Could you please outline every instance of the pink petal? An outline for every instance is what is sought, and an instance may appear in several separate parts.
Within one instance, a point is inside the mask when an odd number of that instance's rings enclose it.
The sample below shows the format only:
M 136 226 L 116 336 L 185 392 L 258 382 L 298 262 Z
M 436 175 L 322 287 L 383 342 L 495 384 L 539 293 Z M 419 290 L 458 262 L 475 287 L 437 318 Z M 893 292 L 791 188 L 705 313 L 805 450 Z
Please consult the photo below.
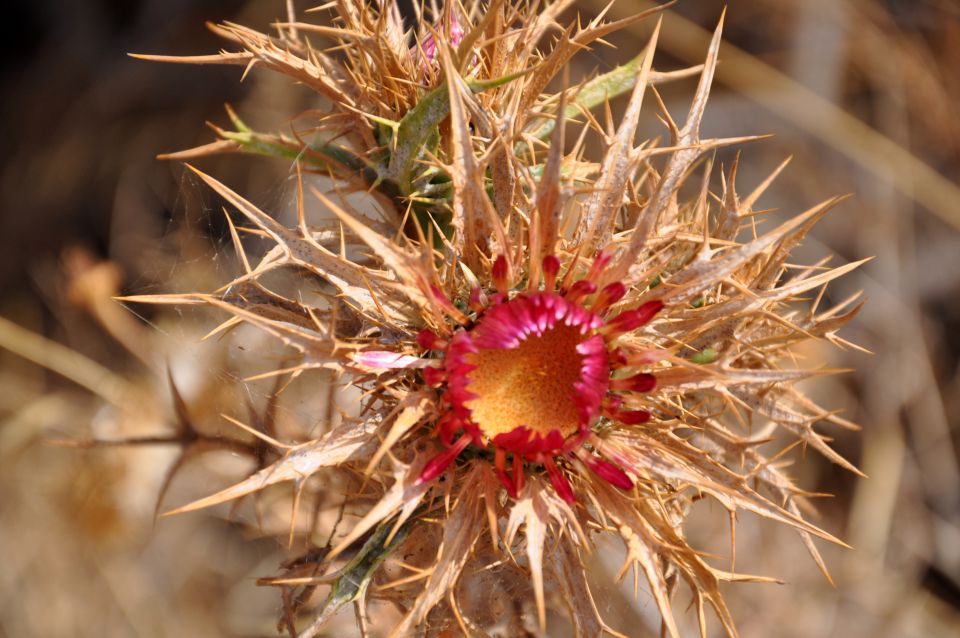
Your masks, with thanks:
M 413 368 L 423 368 L 431 364 L 431 360 L 389 351 L 365 351 L 352 354 L 353 360 L 363 367 L 373 370 L 383 370 Z

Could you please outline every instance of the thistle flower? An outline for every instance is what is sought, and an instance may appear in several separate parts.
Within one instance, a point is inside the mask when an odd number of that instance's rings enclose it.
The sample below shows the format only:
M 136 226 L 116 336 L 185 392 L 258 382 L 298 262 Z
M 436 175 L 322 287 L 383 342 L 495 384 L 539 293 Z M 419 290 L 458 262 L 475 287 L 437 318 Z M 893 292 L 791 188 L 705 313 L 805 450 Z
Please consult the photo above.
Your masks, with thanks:
M 736 162 L 713 194 L 711 152 L 755 138 L 704 139 L 699 132 L 721 41 L 719 26 L 701 67 L 664 73 L 653 69 L 659 23 L 643 53 L 625 65 L 553 95 L 546 87 L 577 52 L 652 12 L 619 21 L 571 25 L 547 43 L 568 0 L 544 3 L 473 2 L 462 15 L 435 16 L 439 28 L 425 27 L 410 47 L 395 4 L 336 2 L 333 28 L 288 20 L 271 36 L 232 24 L 215 28 L 242 50 L 189 58 L 144 56 L 169 61 L 260 66 L 288 75 L 325 97 L 328 107 L 301 115 L 291 135 L 255 133 L 231 111 L 236 131 L 217 130 L 218 142 L 165 157 L 186 160 L 218 152 L 249 152 L 294 159 L 299 224 L 289 229 L 220 182 L 194 168 L 195 173 L 274 246 L 253 266 L 230 221 L 244 273 L 215 294 L 133 298 L 162 303 L 205 303 L 231 314 L 225 328 L 246 322 L 285 342 L 300 358 L 279 376 L 331 369 L 359 391 L 359 407 L 291 446 L 243 426 L 278 449 L 278 460 L 233 486 L 175 511 L 186 512 L 240 498 L 294 480 L 293 520 L 305 491 L 321 489 L 307 480 L 325 468 L 362 473 L 366 492 L 376 495 L 333 545 L 293 560 L 284 576 L 263 581 L 286 589 L 284 625 L 292 635 L 314 636 L 346 602 L 357 602 L 363 632 L 368 599 L 390 600 L 403 610 L 391 636 L 424 630 L 546 631 L 547 581 L 555 582 L 577 635 L 619 634 L 602 621 L 587 586 L 587 566 L 597 533 L 619 536 L 628 551 L 621 576 L 632 568 L 646 579 L 668 636 L 679 636 L 670 599 L 680 580 L 692 591 L 702 627 L 706 602 L 731 636 L 737 631 L 719 589 L 720 581 L 768 579 L 731 573 L 709 564 L 684 538 L 683 522 L 693 499 L 706 494 L 734 515 L 742 509 L 793 527 L 826 575 L 813 538 L 842 542 L 804 520 L 807 495 L 773 461 L 793 446 L 769 454 L 779 430 L 854 472 L 813 427 L 818 422 L 854 426 L 803 396 L 792 384 L 827 370 L 794 368 L 791 348 L 810 338 L 846 344 L 835 332 L 859 310 L 852 299 L 821 313 L 817 307 L 827 283 L 858 265 L 795 267 L 787 262 L 791 250 L 838 200 L 834 198 L 761 233 L 754 206 L 783 165 L 744 199 L 736 195 Z M 659 102 L 671 143 L 634 142 L 643 103 L 655 84 L 700 74 L 686 122 L 679 127 Z M 505 581 L 527 573 L 536 620 L 520 605 L 494 618 L 477 593 L 483 573 Z M 630 97 L 620 124 L 599 124 L 591 111 L 622 92 Z M 295 616 L 322 583 L 331 584 L 326 603 L 298 634 Z M 305 188 L 339 223 L 317 228 L 307 224 Z M 283 270 L 297 274 L 301 295 L 284 295 L 267 277 Z M 694 171 L 703 171 L 698 196 L 684 202 L 678 192 Z M 599 163 L 587 161 L 583 142 L 597 135 L 605 147 Z M 371 209 L 360 211 L 348 191 L 372 192 Z M 319 281 L 330 294 L 317 302 L 302 292 Z M 794 303 L 811 290 L 821 293 L 805 311 Z M 307 40 L 307 32 L 333 41 L 325 52 Z M 568 151 L 566 129 L 575 122 L 582 130 Z M 341 514 L 353 497 L 345 490 L 336 500 Z M 750 423 L 768 423 L 762 434 L 750 434 Z
M 634 395 L 654 389 L 655 377 L 646 371 L 625 377 L 617 373 L 630 367 L 630 359 L 616 345 L 619 337 L 647 324 L 662 307 L 661 301 L 651 301 L 636 309 L 619 312 L 605 320 L 604 312 L 623 298 L 628 290 L 621 282 L 612 282 L 598 292 L 596 282 L 602 275 L 606 255 L 597 259 L 586 276 L 555 292 L 561 262 L 551 254 L 543 260 L 543 289 L 539 281 L 511 298 L 506 257 L 500 256 L 491 271 L 497 292 L 489 301 L 478 286 L 470 292 L 470 306 L 477 318 L 464 317 L 460 327 L 448 342 L 430 330 L 421 332 L 417 341 L 427 349 L 443 348 L 443 367 L 424 368 L 425 381 L 442 387 L 437 431 L 447 450 L 428 462 L 417 482 L 435 480 L 471 443 L 480 450 L 493 449 L 496 474 L 511 497 L 516 498 L 524 483 L 525 466 L 533 462 L 544 467 L 557 494 L 572 505 L 576 502 L 569 483 L 555 461 L 559 456 L 581 461 L 598 475 L 623 489 L 632 489 L 632 481 L 622 469 L 610 461 L 587 452 L 586 443 L 601 451 L 602 447 L 592 431 L 601 416 L 634 426 L 649 420 L 650 413 L 642 409 L 624 410 L 622 406 L 638 400 Z M 650 356 L 651 351 L 631 352 L 634 362 Z M 512 455 L 512 474 L 507 474 L 506 457 Z M 359 353 L 357 359 L 363 363 L 371 354 Z

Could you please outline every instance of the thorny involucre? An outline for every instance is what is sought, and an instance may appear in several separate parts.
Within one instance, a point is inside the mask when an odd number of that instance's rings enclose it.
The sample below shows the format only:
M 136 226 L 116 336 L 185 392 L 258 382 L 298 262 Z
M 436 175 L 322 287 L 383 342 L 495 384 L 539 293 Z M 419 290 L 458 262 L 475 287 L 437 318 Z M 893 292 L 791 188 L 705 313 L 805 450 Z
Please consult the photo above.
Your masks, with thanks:
M 263 238 L 275 244 L 252 266 L 233 232 L 245 269 L 221 294 L 145 297 L 139 301 L 207 303 L 231 315 L 227 328 L 242 322 L 261 327 L 299 354 L 296 364 L 276 373 L 296 376 L 316 367 L 334 371 L 358 390 L 359 399 L 319 436 L 287 445 L 256 433 L 275 446 L 275 461 L 234 486 L 176 511 L 186 511 L 223 503 L 293 480 L 294 519 L 303 492 L 337 487 L 307 480 L 330 467 L 359 479 L 335 499 L 350 521 L 331 547 L 313 548 L 268 583 L 285 588 L 283 626 L 291 635 L 316 636 L 335 610 L 355 601 L 362 632 L 370 629 L 365 607 L 375 599 L 390 601 L 399 614 L 390 635 L 440 635 L 445 631 L 498 635 L 545 632 L 547 605 L 564 604 L 577 636 L 621 635 L 604 623 L 589 592 L 586 569 L 597 534 L 619 536 L 627 550 L 625 568 L 645 577 L 668 636 L 678 636 L 670 596 L 681 580 L 692 591 L 701 623 L 706 602 L 731 636 L 737 631 L 718 588 L 721 581 L 750 579 L 715 568 L 687 543 L 681 528 L 692 499 L 707 494 L 733 514 L 743 509 L 792 527 L 825 572 L 812 537 L 840 542 L 801 517 L 805 493 L 771 462 L 770 437 L 776 427 L 854 472 L 812 427 L 819 422 L 853 426 L 804 397 L 793 383 L 824 371 L 793 368 L 790 348 L 809 338 L 844 343 L 835 332 L 858 312 L 852 300 L 825 311 L 793 303 L 856 266 L 800 268 L 786 264 L 791 250 L 838 200 L 830 200 L 765 231 L 752 207 L 781 167 L 745 199 L 735 193 L 736 164 L 711 191 L 712 151 L 751 139 L 702 139 L 700 124 L 718 57 L 719 26 L 701 67 L 661 73 L 652 69 L 659 23 L 643 53 L 623 66 L 555 93 L 546 90 L 574 55 L 610 33 L 648 16 L 561 27 L 557 17 L 574 2 L 472 1 L 423 16 L 418 33 L 408 34 L 392 1 L 338 0 L 327 5 L 330 27 L 287 20 L 271 36 L 230 23 L 215 28 L 237 51 L 194 57 L 143 56 L 166 61 L 229 64 L 279 71 L 318 93 L 318 107 L 295 118 L 292 134 L 258 134 L 230 113 L 236 130 L 218 130 L 218 142 L 167 157 L 185 160 L 220 152 L 250 152 L 286 158 L 297 183 L 299 224 L 287 228 L 215 179 L 193 169 Z M 700 80 L 684 122 L 678 126 L 660 104 L 670 143 L 635 142 L 642 102 L 657 102 L 656 84 L 697 75 Z M 265 276 L 280 270 L 298 273 L 303 289 L 325 286 L 327 302 L 271 290 Z M 520 575 L 532 602 L 495 607 L 492 592 Z M 630 95 L 621 121 L 602 125 L 591 110 L 621 93 Z M 307 226 L 304 208 L 318 205 L 336 218 L 322 229 Z M 319 583 L 331 585 L 326 601 L 304 621 L 301 617 Z M 583 146 L 594 135 L 605 149 L 598 164 L 587 160 Z M 693 173 L 700 193 L 682 202 L 677 192 Z M 365 206 L 346 193 L 369 192 Z M 762 435 L 750 434 L 750 424 L 767 424 Z M 352 503 L 361 484 L 366 498 Z M 322 543 L 314 529 L 305 540 Z

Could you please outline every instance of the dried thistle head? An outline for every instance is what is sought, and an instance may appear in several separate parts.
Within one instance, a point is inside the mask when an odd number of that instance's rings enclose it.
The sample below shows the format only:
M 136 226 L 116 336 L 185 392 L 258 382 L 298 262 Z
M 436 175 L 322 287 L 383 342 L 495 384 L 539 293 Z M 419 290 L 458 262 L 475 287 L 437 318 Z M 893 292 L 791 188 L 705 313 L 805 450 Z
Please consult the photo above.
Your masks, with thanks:
M 324 430 L 288 445 L 247 427 L 278 450 L 276 461 L 228 489 L 175 511 L 184 512 L 226 502 L 293 480 L 293 523 L 304 493 L 324 493 L 331 510 L 356 514 L 336 540 L 289 563 L 283 576 L 264 582 L 284 588 L 284 625 L 291 635 L 314 636 L 346 602 L 357 602 L 363 631 L 368 600 L 392 601 L 402 613 L 389 635 L 404 636 L 419 628 L 545 633 L 548 580 L 568 609 L 577 635 L 619 634 L 602 621 L 587 586 L 586 569 L 597 533 L 620 537 L 628 553 L 620 576 L 632 568 L 646 579 L 668 635 L 678 637 L 670 595 L 681 581 L 690 587 L 702 626 L 706 602 L 731 636 L 737 633 L 718 586 L 722 581 L 756 579 L 714 567 L 684 539 L 683 522 L 693 499 L 708 495 L 734 515 L 743 509 L 792 527 L 826 574 L 812 538 L 841 542 L 803 518 L 806 494 L 773 462 L 784 453 L 780 431 L 854 472 L 813 425 L 854 426 L 811 402 L 793 384 L 826 370 L 796 367 L 794 347 L 813 338 L 845 343 L 835 332 L 858 312 L 853 299 L 826 311 L 817 307 L 827 283 L 856 266 L 789 265 L 789 253 L 838 199 L 832 199 L 767 230 L 753 207 L 782 166 L 745 198 L 736 195 L 736 163 L 713 191 L 712 151 L 752 139 L 703 139 L 699 131 L 721 42 L 719 26 L 701 67 L 664 73 L 653 69 L 659 23 L 644 51 L 625 65 L 552 94 L 547 88 L 577 52 L 645 16 L 561 27 L 556 20 L 572 1 L 450 3 L 410 37 L 394 3 L 341 0 L 328 5 L 332 27 L 287 20 L 271 36 L 232 24 L 215 28 L 239 50 L 192 58 L 148 57 L 168 61 L 235 64 L 281 72 L 319 93 L 323 107 L 298 115 L 289 134 L 255 133 L 231 112 L 236 131 L 218 130 L 218 142 L 167 157 L 187 159 L 230 150 L 291 159 L 297 186 L 298 224 L 289 229 L 214 178 L 194 169 L 271 247 L 253 264 L 230 223 L 244 272 L 213 294 L 136 298 L 141 301 L 206 303 L 231 315 L 224 327 L 255 325 L 287 344 L 298 360 L 275 373 L 282 377 L 330 370 L 356 390 L 337 418 L 321 419 Z M 655 84 L 700 73 L 685 122 L 676 124 L 656 95 Z M 670 144 L 635 139 L 643 102 L 658 101 Z M 521 573 L 532 601 L 491 614 L 490 597 Z M 621 122 L 601 124 L 591 109 L 622 93 L 630 94 Z M 331 585 L 325 602 L 298 634 L 296 616 L 319 584 Z M 333 215 L 334 223 L 311 227 L 306 208 L 318 205 Z M 271 287 L 278 272 L 294 273 L 295 295 Z M 588 161 L 583 144 L 594 136 L 605 148 L 599 162 Z M 334 466 L 347 479 L 319 484 L 308 479 Z M 694 174 L 695 195 L 687 201 L 678 194 Z M 315 526 L 305 532 L 308 542 L 321 545 Z M 373 195 L 362 210 L 353 191 Z

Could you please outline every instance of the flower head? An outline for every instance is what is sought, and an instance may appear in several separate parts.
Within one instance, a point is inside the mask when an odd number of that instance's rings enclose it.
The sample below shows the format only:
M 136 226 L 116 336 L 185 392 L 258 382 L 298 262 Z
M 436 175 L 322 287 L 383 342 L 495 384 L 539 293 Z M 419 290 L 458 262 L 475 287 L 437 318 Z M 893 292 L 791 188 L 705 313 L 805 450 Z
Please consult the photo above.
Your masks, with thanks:
M 545 466 L 554 489 L 571 505 L 575 497 L 557 462 L 580 460 L 604 479 L 623 489 L 631 489 L 632 481 L 616 463 L 586 452 L 584 447 L 600 418 L 636 424 L 649 420 L 649 413 L 641 409 L 623 410 L 625 403 L 643 403 L 636 395 L 654 390 L 655 376 L 645 371 L 625 376 L 618 374 L 629 365 L 616 343 L 621 335 L 644 326 L 663 306 L 654 300 L 637 309 L 613 311 L 611 307 L 624 297 L 627 287 L 616 281 L 598 291 L 596 281 L 603 269 L 595 268 L 566 287 L 556 287 L 561 262 L 551 254 L 542 260 L 543 286 L 512 294 L 504 273 L 506 260 L 502 255 L 493 264 L 492 275 L 498 290 L 490 299 L 477 287 L 470 293 L 472 313 L 447 342 L 428 330 L 418 340 L 432 350 L 443 345 L 438 367 L 427 368 L 429 382 L 442 388 L 440 403 L 443 414 L 437 424 L 438 435 L 448 450 L 437 455 L 424 469 L 419 481 L 430 481 L 443 472 L 468 445 L 493 453 L 497 476 L 510 495 L 516 498 L 524 483 L 527 463 Z M 506 470 L 509 454 L 512 471 Z
M 801 517 L 804 493 L 772 461 L 780 452 L 748 431 L 750 421 L 765 421 L 853 471 L 813 427 L 817 422 L 850 425 L 800 394 L 791 384 L 816 372 L 789 367 L 791 346 L 814 337 L 842 343 L 836 332 L 859 308 L 796 313 L 791 303 L 852 268 L 796 268 L 787 262 L 790 251 L 837 199 L 763 231 L 752 208 L 770 180 L 744 199 L 737 197 L 735 165 L 713 193 L 711 150 L 750 139 L 702 139 L 699 125 L 717 61 L 719 27 L 701 68 L 659 73 L 652 68 L 659 25 L 638 58 L 573 90 L 546 93 L 547 84 L 577 51 L 644 16 L 610 23 L 598 19 L 548 44 L 546 37 L 565 3 L 492 3 L 489 13 L 467 10 L 459 50 L 443 38 L 410 48 L 395 10 L 378 13 L 359 1 L 335 4 L 343 30 L 317 29 L 336 40 L 318 65 L 318 47 L 304 41 L 283 47 L 272 37 L 234 26 L 224 27 L 244 48 L 219 60 L 265 66 L 297 78 L 329 98 L 332 111 L 292 137 L 255 133 L 241 123 L 216 144 L 173 156 L 192 157 L 226 149 L 296 158 L 299 224 L 288 229 L 213 177 L 195 171 L 274 246 L 218 295 L 186 296 L 230 313 L 229 327 L 239 322 L 256 325 L 285 342 L 300 360 L 277 374 L 301 375 L 313 368 L 336 372 L 360 393 L 320 435 L 307 433 L 269 466 L 235 485 L 178 511 L 197 510 L 295 480 L 294 519 L 309 477 L 332 465 L 362 475 L 374 503 L 360 507 L 344 489 L 334 506 L 360 510 L 327 551 L 309 550 L 283 577 L 269 582 L 288 589 L 317 585 L 304 569 L 333 584 L 326 602 L 301 636 L 315 636 L 332 613 L 346 602 L 379 596 L 402 604 L 392 635 L 404 636 L 417 625 L 480 624 L 489 612 L 472 596 L 481 574 L 510 578 L 505 566 L 527 570 L 540 629 L 546 622 L 545 578 L 556 578 L 579 627 L 609 631 L 590 599 L 584 558 L 598 532 L 617 535 L 627 548 L 626 565 L 645 577 L 669 635 L 678 636 L 669 595 L 674 582 L 686 581 L 700 607 L 707 601 L 731 636 L 736 633 L 718 582 L 746 578 L 716 568 L 684 539 L 683 522 L 693 500 L 707 494 L 732 513 L 744 509 L 793 527 L 821 566 L 813 537 L 840 542 Z M 673 138 L 668 148 L 634 141 L 648 87 L 697 73 L 701 78 L 684 125 L 661 113 Z M 575 146 L 564 144 L 570 121 L 620 92 L 630 93 L 623 120 L 610 132 L 585 115 Z M 272 290 L 268 273 L 297 272 L 304 289 L 322 281 L 326 302 Z M 335 216 L 341 232 L 306 224 L 308 201 Z M 691 172 L 704 171 L 699 195 L 685 202 L 678 192 Z M 437 63 L 438 85 L 425 87 L 418 50 Z M 593 134 L 606 146 L 597 163 L 586 160 L 582 141 Z M 371 192 L 376 205 L 359 211 L 344 194 L 348 190 Z M 389 569 L 414 572 L 382 583 Z M 311 170 L 333 180 L 328 182 L 312 182 Z M 238 240 L 243 265 L 251 263 Z M 398 556 L 424 558 L 414 565 Z

